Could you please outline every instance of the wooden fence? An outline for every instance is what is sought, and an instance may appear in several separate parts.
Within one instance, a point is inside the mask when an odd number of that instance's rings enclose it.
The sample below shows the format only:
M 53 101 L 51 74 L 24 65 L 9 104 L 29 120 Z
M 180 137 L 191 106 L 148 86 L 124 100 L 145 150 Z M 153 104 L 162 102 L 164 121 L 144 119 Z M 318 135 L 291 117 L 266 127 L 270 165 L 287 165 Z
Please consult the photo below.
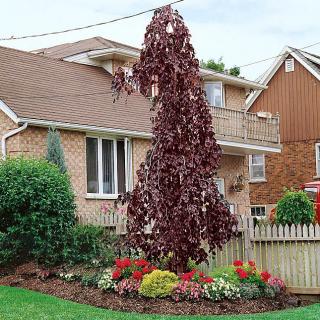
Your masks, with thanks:
M 207 272 L 218 266 L 226 266 L 232 264 L 234 260 L 244 260 L 242 261 L 254 260 L 260 270 L 267 270 L 273 275 L 283 279 L 291 292 L 306 294 L 320 294 L 320 227 L 318 224 L 314 225 L 300 225 L 284 226 L 268 225 L 254 226 L 253 218 L 245 216 L 239 216 L 238 223 L 238 234 L 225 245 L 222 249 L 216 251 L 216 255 L 209 254 L 209 265 L 203 263 L 201 266 L 202 271 Z M 78 219 L 79 223 L 84 224 L 91 224 L 114 228 L 116 233 L 122 235 L 126 234 L 126 218 L 117 214 L 109 215 L 102 215 L 83 216 Z M 151 226 L 147 226 L 146 232 L 151 232 Z

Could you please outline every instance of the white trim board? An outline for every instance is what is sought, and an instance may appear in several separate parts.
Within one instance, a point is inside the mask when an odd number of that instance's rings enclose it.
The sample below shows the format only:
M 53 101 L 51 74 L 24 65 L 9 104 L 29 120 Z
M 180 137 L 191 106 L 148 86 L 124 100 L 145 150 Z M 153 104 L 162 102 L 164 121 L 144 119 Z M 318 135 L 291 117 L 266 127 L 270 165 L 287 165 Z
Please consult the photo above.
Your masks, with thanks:
M 315 60 L 320 61 L 320 60 L 315 58 L 308 54 L 306 54 L 298 49 L 290 48 L 289 46 L 285 46 L 277 58 L 276 58 L 271 66 L 264 75 L 259 82 L 263 85 L 267 86 L 269 82 L 277 71 L 288 56 L 289 55 L 290 55 L 300 63 L 308 71 L 320 81 L 320 76 L 315 70 L 296 54 L 296 51 L 298 51 L 302 54 L 307 58 L 317 63 Z M 249 96 L 246 103 L 247 107 L 247 112 L 260 94 L 262 90 L 258 90 L 260 91 L 256 91 L 250 96 Z
M 4 112 L 13 122 L 17 123 L 19 122 L 19 118 L 17 116 L 10 107 L 1 100 L 0 101 L 0 110 Z

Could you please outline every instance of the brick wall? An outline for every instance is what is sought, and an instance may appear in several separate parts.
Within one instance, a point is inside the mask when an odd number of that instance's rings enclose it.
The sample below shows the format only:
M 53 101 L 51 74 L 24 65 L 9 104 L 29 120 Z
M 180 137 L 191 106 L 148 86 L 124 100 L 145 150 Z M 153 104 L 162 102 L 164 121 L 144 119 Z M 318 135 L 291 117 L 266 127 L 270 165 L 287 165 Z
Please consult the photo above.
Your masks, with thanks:
M 0 147 L 1 145 L 1 140 L 3 135 L 9 131 L 10 131 L 17 128 L 19 126 L 13 122 L 6 114 L 0 111 Z M 8 153 L 10 152 L 12 148 L 17 148 L 16 142 L 6 146 L 8 147 L 6 148 Z M 1 150 L 0 148 L 0 152 L 1 154 Z M 1 155 L 2 157 L 2 154 Z
M 222 178 L 224 179 L 226 199 L 232 204 L 235 204 L 235 212 L 238 214 L 247 214 L 249 211 L 250 200 L 249 197 L 248 172 L 248 164 L 247 157 L 243 156 L 228 155 L 224 154 L 221 161 L 221 165 L 218 171 L 217 176 L 218 178 Z M 245 188 L 242 192 L 237 192 L 233 190 L 233 185 L 235 181 L 237 175 L 241 174 L 244 176 Z
M 224 85 L 225 91 L 225 106 L 228 108 L 232 109 L 241 110 L 245 105 L 246 96 L 246 92 L 244 88 L 228 85 Z
M 266 182 L 260 183 L 250 183 L 250 199 L 252 205 L 258 205 L 275 204 L 280 199 L 283 194 L 283 189 L 286 187 L 293 187 L 298 188 L 302 183 L 314 181 L 316 174 L 315 147 L 316 140 L 309 141 L 304 141 L 289 143 L 283 143 L 283 148 L 282 153 L 276 155 L 276 153 L 265 156 L 266 169 Z

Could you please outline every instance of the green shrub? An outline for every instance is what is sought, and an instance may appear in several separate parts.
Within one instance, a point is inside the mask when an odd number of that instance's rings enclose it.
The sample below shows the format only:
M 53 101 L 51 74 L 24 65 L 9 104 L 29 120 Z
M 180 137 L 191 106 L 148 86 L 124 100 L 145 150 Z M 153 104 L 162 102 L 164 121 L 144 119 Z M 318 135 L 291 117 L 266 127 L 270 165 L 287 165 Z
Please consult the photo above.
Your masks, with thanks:
M 276 208 L 276 223 L 285 225 L 286 224 L 308 224 L 312 223 L 315 214 L 313 204 L 309 199 L 307 195 L 301 190 L 296 192 L 287 190 L 284 195 L 278 202 Z
M 250 300 L 257 299 L 263 296 L 263 289 L 259 288 L 257 285 L 253 284 L 246 283 L 240 285 L 240 294 L 241 298 L 247 299 Z
M 229 266 L 217 267 L 213 269 L 213 270 L 210 274 L 210 276 L 214 279 L 219 278 L 223 278 L 228 280 L 228 282 L 239 285 L 240 283 L 240 281 L 239 277 L 235 271 L 236 269 L 237 268 L 232 265 Z
M 50 127 L 48 131 L 47 142 L 47 152 L 46 159 L 50 162 L 57 165 L 60 170 L 61 174 L 67 172 L 67 168 L 65 162 L 64 152 L 62 147 L 60 133 L 54 127 Z
M 81 279 L 81 283 L 83 286 L 92 287 L 98 287 L 98 284 L 102 275 L 102 273 L 100 272 L 95 272 L 97 273 L 92 273 L 84 274 Z
M 74 265 L 82 263 L 88 264 L 90 263 L 96 266 L 106 266 L 104 267 L 112 266 L 115 258 L 115 251 L 114 244 L 116 237 L 107 234 L 102 227 L 95 226 L 91 225 L 81 226 L 83 225 L 78 225 L 73 228 L 71 233 L 66 252 L 66 259 L 70 265 Z
M 166 271 L 156 270 L 146 275 L 143 278 L 139 291 L 140 294 L 146 297 L 153 298 L 160 298 L 165 297 L 171 295 L 172 290 L 174 286 L 178 284 L 179 280 L 178 276 L 172 272 Z
M 22 261 L 28 259 L 35 259 L 40 263 L 52 265 L 63 261 L 63 256 L 70 231 L 73 227 L 75 222 L 74 213 L 75 208 L 74 195 L 68 175 L 60 173 L 58 167 L 43 160 L 16 158 L 0 161 L 0 232 L 4 233 L 6 239 L 16 253 L 14 259 L 11 259 L 11 263 Z M 0 264 L 5 262 L 0 260 Z

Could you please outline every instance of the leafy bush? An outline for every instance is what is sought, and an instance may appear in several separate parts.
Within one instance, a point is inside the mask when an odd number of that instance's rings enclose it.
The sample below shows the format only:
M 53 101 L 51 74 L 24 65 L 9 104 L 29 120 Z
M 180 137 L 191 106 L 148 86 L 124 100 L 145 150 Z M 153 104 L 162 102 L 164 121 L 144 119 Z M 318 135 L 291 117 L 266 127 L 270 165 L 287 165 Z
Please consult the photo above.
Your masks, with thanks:
M 205 296 L 206 298 L 211 300 L 216 301 L 224 299 L 235 299 L 240 297 L 240 293 L 239 286 L 229 281 L 228 282 L 228 277 L 229 276 L 225 275 L 220 278 L 217 278 L 214 283 L 206 284 L 204 286 L 204 290 Z
M 240 284 L 240 280 L 236 272 L 235 273 L 236 267 L 232 265 L 231 266 L 227 266 L 219 267 L 214 268 L 213 271 L 209 275 L 215 279 L 218 278 L 225 278 L 225 276 L 227 276 L 228 282 L 239 285 Z
M 74 195 L 69 178 L 66 174 L 61 174 L 58 168 L 44 160 L 17 158 L 0 161 L 0 232 L 5 234 L 6 241 L 9 241 L 14 248 L 16 254 L 13 262 L 17 262 L 17 256 L 21 260 L 32 258 L 36 259 L 38 262 L 51 265 L 61 262 L 69 233 L 75 222 L 74 213 L 75 208 Z
M 74 265 L 82 263 L 92 263 L 96 266 L 100 265 L 106 267 L 111 267 L 115 258 L 115 251 L 114 244 L 117 238 L 113 236 L 107 234 L 102 227 L 95 226 L 91 225 L 78 225 L 73 228 L 69 238 L 68 245 L 66 249 L 66 259 L 70 265 Z
M 183 281 L 183 282 L 179 283 L 173 287 L 171 296 L 172 298 L 175 302 L 184 301 L 199 301 L 204 295 L 204 290 L 202 286 L 198 283 L 197 282 Z
M 287 190 L 282 198 L 278 202 L 276 208 L 276 223 L 285 225 L 286 224 L 308 224 L 312 223 L 315 214 L 314 209 L 313 203 L 309 199 L 305 192 L 301 190 L 296 192 L 294 191 Z
M 172 272 L 166 271 L 156 270 L 146 275 L 143 278 L 139 291 L 140 294 L 146 297 L 153 298 L 160 297 L 165 297 L 171 295 L 172 290 L 174 286 L 178 284 L 179 280 L 178 276 Z

